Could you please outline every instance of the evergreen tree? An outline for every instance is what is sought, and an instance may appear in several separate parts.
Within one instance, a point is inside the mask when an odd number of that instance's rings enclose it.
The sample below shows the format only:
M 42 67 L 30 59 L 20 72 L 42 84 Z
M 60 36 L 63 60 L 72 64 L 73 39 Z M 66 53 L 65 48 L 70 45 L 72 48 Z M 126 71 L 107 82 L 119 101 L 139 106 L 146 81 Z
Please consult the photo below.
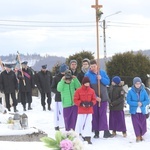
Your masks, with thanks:
M 94 53 L 93 53 L 89 51 L 84 51 L 84 50 L 78 53 L 75 53 L 75 54 L 68 56 L 70 57 L 66 59 L 66 65 L 67 63 L 69 67 L 69 64 L 70 60 L 76 59 L 75 60 L 77 61 L 78 65 L 77 66 L 77 70 L 80 71 L 81 69 L 82 64 L 82 60 L 85 58 L 88 58 L 89 60 L 94 59 Z
M 108 74 L 111 78 L 116 75 L 120 76 L 125 82 L 127 84 L 130 86 L 132 85 L 132 79 L 136 76 L 137 76 L 141 77 L 144 84 L 146 84 L 147 78 L 147 74 L 150 74 L 150 61 L 149 57 L 146 56 L 139 52 L 140 53 L 135 54 L 132 52 L 126 52 L 122 54 L 121 53 L 114 55 L 111 60 L 107 62 L 106 66 L 107 68 L 107 72 Z

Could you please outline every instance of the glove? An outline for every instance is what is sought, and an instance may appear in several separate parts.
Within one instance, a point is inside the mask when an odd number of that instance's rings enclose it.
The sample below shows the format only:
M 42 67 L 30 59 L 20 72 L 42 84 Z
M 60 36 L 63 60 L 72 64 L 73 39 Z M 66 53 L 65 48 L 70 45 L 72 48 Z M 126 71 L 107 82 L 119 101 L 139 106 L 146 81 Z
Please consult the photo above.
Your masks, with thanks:
M 24 79 L 25 78 L 21 76 L 23 75 L 18 75 L 19 80 L 20 79 Z
M 110 106 L 113 107 L 113 105 L 114 104 L 110 103 Z
M 2 90 L 0 90 L 1 93 L 4 93 L 4 91 Z
M 39 89 L 40 93 L 42 93 L 42 89 L 40 87 Z
M 81 102 L 80 105 L 80 106 L 88 108 L 89 106 L 89 102 L 87 101 L 83 101 L 85 102 Z
M 92 107 L 93 106 L 93 102 L 89 102 L 89 107 Z

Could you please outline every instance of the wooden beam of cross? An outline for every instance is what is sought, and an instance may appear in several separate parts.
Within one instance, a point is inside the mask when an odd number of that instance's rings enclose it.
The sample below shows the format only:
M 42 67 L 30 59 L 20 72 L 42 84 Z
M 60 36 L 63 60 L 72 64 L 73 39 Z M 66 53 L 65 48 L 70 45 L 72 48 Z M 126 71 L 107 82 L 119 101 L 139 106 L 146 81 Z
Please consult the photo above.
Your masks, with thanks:
M 96 12 L 96 26 L 97 40 L 97 64 L 98 70 L 97 74 L 100 75 L 100 63 L 99 48 L 99 22 L 102 12 L 101 13 L 100 8 L 103 6 L 98 4 L 98 0 L 95 0 L 95 5 L 90 6 L 93 8 L 95 8 Z M 98 95 L 100 98 L 100 80 L 98 79 L 97 83 L 98 81 Z M 99 102 L 99 108 L 100 106 L 100 100 Z

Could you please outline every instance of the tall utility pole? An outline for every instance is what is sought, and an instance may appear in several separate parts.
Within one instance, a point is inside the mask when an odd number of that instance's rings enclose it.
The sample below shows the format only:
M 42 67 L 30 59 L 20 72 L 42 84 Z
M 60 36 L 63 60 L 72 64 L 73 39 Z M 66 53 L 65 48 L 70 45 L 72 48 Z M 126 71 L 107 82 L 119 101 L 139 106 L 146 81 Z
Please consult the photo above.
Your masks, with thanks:
M 107 56 L 106 49 L 106 32 L 105 34 L 106 25 L 105 18 L 103 21 L 103 37 L 104 51 L 104 65 L 106 69 Z
M 98 4 L 98 0 L 95 0 L 95 5 L 90 6 L 93 8 L 95 8 L 96 12 L 96 32 L 97 46 L 97 59 L 98 73 L 99 76 L 100 63 L 99 50 L 99 21 L 101 17 L 102 13 L 103 14 L 100 10 L 100 8 L 103 6 Z M 98 81 L 98 95 L 100 98 L 100 81 Z M 100 101 L 99 103 L 99 108 L 100 106 Z
M 106 18 L 117 14 L 121 13 L 121 11 L 118 11 L 105 17 L 103 21 L 103 36 L 104 50 L 104 56 L 105 68 L 106 66 L 107 58 L 106 45 L 106 31 L 105 33 L 106 27 Z

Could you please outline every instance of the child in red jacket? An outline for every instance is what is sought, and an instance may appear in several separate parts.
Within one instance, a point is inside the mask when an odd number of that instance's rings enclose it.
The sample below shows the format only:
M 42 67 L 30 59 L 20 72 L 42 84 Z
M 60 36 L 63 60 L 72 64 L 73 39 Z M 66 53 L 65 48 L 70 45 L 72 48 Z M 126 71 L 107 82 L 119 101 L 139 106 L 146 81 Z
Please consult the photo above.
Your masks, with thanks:
M 81 134 L 84 140 L 88 142 L 88 144 L 92 144 L 91 140 L 92 130 L 92 123 L 93 105 L 97 104 L 96 103 L 96 96 L 94 91 L 90 86 L 90 81 L 88 77 L 84 77 L 82 81 L 82 86 L 78 89 L 76 91 L 74 95 L 74 102 L 78 107 L 78 113 L 77 120 L 76 124 L 75 131 Z

